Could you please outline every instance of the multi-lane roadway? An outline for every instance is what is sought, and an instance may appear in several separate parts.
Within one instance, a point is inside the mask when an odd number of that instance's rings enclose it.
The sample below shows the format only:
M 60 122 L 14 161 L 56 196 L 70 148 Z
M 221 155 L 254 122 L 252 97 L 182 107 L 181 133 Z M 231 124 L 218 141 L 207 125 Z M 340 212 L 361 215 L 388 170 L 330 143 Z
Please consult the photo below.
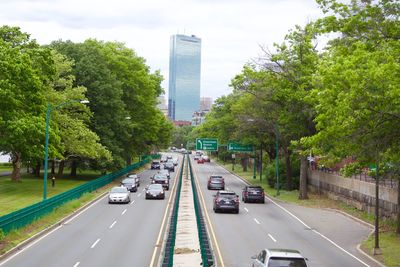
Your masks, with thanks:
M 357 251 L 356 247 L 371 231 L 370 227 L 333 211 L 311 209 L 283 203 L 267 198 L 265 204 L 240 203 L 240 214 L 228 213 L 214 213 L 212 208 L 214 191 L 207 190 L 207 179 L 212 174 L 221 175 L 225 178 L 226 188 L 240 195 L 245 182 L 214 163 L 198 164 L 192 160 L 192 164 L 196 182 L 200 191 L 199 195 L 207 222 L 217 265 L 224 267 L 251 266 L 251 257 L 264 248 L 289 248 L 299 250 L 308 260 L 308 265 L 312 267 L 347 266 L 379 266 Z M 150 177 L 157 171 L 148 170 L 141 173 L 141 185 L 136 193 L 131 194 L 132 203 L 125 205 L 109 205 L 105 195 L 84 210 L 20 251 L 0 262 L 1 267 L 28 267 L 58 266 L 62 267 L 111 266 L 122 266 L 153 267 L 159 265 L 162 244 L 172 199 L 178 167 L 171 177 L 172 188 L 167 192 L 165 200 L 145 200 L 144 189 L 150 182 Z

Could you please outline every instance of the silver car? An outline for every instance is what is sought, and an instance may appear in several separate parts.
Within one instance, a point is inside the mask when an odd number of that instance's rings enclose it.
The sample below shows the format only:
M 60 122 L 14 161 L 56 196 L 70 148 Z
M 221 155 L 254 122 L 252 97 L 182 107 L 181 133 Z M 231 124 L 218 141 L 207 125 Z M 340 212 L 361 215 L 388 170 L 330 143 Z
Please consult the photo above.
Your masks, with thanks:
M 307 267 L 306 260 L 300 253 L 300 252 L 296 250 L 286 249 L 263 249 L 259 254 L 252 257 L 253 260 L 252 267 L 292 267 Z
M 126 187 L 122 186 L 118 187 L 113 187 L 109 193 L 108 200 L 109 203 L 129 203 L 130 201 L 130 193 Z

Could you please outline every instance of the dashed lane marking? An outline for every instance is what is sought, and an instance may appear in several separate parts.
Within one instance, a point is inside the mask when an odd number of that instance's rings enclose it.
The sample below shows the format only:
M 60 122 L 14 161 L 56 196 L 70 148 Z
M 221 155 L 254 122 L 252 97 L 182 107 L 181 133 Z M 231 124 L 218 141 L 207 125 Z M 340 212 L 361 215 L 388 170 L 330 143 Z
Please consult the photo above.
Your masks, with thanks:
M 116 219 L 109 227 L 109 229 L 113 228 L 113 226 L 117 223 Z
M 91 247 L 92 249 L 97 245 L 100 240 L 101 239 L 97 239 L 92 245 Z
M 121 215 L 124 215 L 126 213 L 127 209 L 125 209 L 122 213 Z
M 257 224 L 261 224 L 260 223 L 255 217 L 254 220 Z
M 267 235 L 275 242 L 277 242 L 275 238 L 270 234 Z

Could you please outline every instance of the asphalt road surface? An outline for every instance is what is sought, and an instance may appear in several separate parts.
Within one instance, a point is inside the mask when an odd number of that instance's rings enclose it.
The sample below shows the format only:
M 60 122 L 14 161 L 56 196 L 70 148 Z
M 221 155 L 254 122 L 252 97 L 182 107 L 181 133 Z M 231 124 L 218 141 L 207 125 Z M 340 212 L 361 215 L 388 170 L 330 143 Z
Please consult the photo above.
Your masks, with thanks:
M 316 267 L 344 266 L 348 267 L 357 266 L 376 266 L 376 263 L 372 261 L 357 251 L 356 246 L 371 233 L 371 228 L 352 219 L 333 211 L 314 209 L 281 203 L 277 203 L 268 197 L 265 204 L 240 202 L 240 214 L 228 213 L 213 213 L 213 196 L 216 191 L 207 190 L 207 179 L 211 174 L 222 175 L 225 179 L 226 189 L 235 191 L 241 199 L 241 193 L 245 183 L 241 180 L 223 168 L 213 163 L 198 164 L 192 160 L 195 175 L 201 190 L 200 196 L 204 199 L 203 203 L 206 207 L 205 213 L 211 224 L 209 234 L 212 238 L 217 261 L 220 266 L 232 267 L 251 266 L 251 256 L 258 254 L 264 248 L 285 248 L 299 250 L 304 257 L 308 258 L 308 266 Z
M 71 219 L 42 238 L 37 240 L 28 247 L 1 262 L 0 266 L 5 267 L 71 267 L 132 266 L 150 266 L 151 262 L 155 267 L 160 251 L 160 247 L 157 241 L 162 240 L 162 223 L 167 221 L 164 216 L 172 189 L 166 192 L 166 198 L 162 200 L 145 200 L 144 188 L 150 183 L 150 178 L 157 170 L 148 170 L 140 174 L 141 182 L 137 192 L 131 194 L 131 204 L 108 204 L 108 194 L 96 202 L 79 215 Z M 175 176 L 178 172 L 178 166 L 171 174 L 171 185 L 175 183 Z

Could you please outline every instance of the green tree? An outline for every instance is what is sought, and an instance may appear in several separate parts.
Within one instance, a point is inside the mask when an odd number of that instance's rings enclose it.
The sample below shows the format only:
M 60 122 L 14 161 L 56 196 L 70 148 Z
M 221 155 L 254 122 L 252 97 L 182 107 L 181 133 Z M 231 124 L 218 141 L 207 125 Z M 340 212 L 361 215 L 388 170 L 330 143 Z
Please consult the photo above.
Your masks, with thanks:
M 21 165 L 23 159 L 43 159 L 44 132 L 45 126 L 46 94 L 50 91 L 52 78 L 55 72 L 53 60 L 50 49 L 41 47 L 25 33 L 21 32 L 18 27 L 2 26 L 0 30 L 0 105 L 2 108 L 0 115 L 0 150 L 11 154 L 13 169 L 11 179 L 19 182 Z M 59 146 L 59 138 L 53 136 L 55 140 L 54 147 Z

